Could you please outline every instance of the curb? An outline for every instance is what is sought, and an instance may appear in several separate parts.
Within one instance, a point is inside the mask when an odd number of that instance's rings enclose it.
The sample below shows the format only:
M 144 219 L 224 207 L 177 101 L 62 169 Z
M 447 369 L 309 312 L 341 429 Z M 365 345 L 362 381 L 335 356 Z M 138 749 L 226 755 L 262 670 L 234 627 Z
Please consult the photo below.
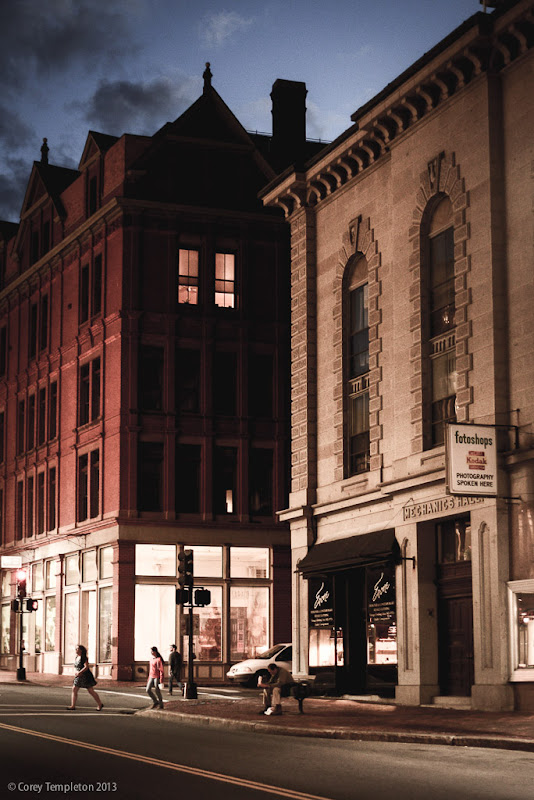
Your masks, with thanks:
M 155 717 L 161 721 L 182 723 L 186 722 L 211 727 L 217 730 L 232 729 L 276 735 L 358 741 L 368 741 L 398 743 L 411 743 L 480 748 L 513 750 L 527 752 L 534 752 L 534 740 L 518 738 L 440 733 L 416 733 L 369 730 L 362 731 L 333 729 L 310 729 L 282 728 L 251 721 L 235 720 L 176 712 L 168 712 L 149 709 L 136 712 Z

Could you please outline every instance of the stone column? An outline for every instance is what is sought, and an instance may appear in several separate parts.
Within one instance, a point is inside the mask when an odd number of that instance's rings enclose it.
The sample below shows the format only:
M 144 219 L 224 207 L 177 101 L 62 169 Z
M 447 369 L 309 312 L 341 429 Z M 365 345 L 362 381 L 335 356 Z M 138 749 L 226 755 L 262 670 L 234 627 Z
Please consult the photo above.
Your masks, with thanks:
M 430 702 L 439 692 L 437 681 L 438 670 L 437 657 L 437 611 L 434 560 L 435 539 L 432 524 L 412 523 L 397 527 L 396 536 L 404 559 L 415 558 L 415 564 L 410 560 L 402 560 L 396 572 L 397 592 L 397 625 L 399 649 L 397 699 L 400 704 L 417 705 Z
M 472 707 L 478 710 L 513 710 L 513 688 L 509 683 L 509 635 L 506 586 L 509 573 L 509 535 L 508 512 L 504 501 L 496 501 L 492 506 L 472 507 L 471 514 L 473 597 L 473 611 L 475 684 L 472 688 Z

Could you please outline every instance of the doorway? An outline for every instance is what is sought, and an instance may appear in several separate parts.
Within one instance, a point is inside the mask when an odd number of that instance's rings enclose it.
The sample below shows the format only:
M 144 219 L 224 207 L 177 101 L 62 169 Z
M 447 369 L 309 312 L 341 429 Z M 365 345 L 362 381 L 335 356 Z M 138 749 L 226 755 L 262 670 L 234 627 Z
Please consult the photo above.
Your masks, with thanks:
M 438 682 L 442 696 L 470 696 L 474 678 L 473 623 L 472 573 L 470 556 L 471 550 L 469 519 L 458 519 L 437 524 L 438 563 L 437 568 L 438 632 Z

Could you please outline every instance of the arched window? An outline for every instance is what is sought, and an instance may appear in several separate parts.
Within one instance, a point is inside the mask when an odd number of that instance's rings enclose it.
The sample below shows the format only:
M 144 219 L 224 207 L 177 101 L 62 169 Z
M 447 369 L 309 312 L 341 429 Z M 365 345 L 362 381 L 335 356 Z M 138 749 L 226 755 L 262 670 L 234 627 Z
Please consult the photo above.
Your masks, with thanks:
M 369 470 L 370 456 L 369 421 L 369 341 L 367 263 L 363 256 L 355 254 L 348 263 L 345 274 L 344 289 L 344 331 L 345 337 L 344 348 L 345 370 L 346 448 L 346 470 L 347 476 L 358 474 Z
M 455 314 L 454 256 L 454 234 L 452 206 L 448 197 L 443 197 L 435 207 L 429 220 L 427 237 L 428 289 L 427 340 L 430 363 L 428 387 L 430 413 L 427 415 L 426 436 L 426 449 L 436 446 L 444 443 L 445 424 L 456 421 L 456 387 Z

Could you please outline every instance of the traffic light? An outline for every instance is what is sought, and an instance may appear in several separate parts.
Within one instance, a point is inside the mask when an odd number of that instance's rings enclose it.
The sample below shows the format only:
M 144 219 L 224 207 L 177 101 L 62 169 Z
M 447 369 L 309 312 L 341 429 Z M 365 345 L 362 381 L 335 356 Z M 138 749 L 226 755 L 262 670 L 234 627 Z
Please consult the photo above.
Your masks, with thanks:
M 31 612 L 36 611 L 38 608 L 38 600 L 30 598 L 26 598 L 25 603 L 25 610 Z
M 16 574 L 17 590 L 17 597 L 23 599 L 26 595 L 26 587 L 27 575 L 25 569 L 19 569 Z
M 17 599 L 13 599 L 11 602 L 11 607 L 12 611 L 17 612 L 19 611 L 20 605 L 20 601 Z
M 183 589 L 176 589 L 176 605 L 182 605 L 189 604 L 191 595 L 190 588 L 185 586 Z
M 207 589 L 200 588 L 194 591 L 194 605 L 197 607 L 204 607 L 210 605 L 211 601 L 211 591 Z
M 179 573 L 178 582 L 182 588 L 185 587 L 193 587 L 193 550 L 189 549 L 178 554 L 179 561 L 178 572 Z

